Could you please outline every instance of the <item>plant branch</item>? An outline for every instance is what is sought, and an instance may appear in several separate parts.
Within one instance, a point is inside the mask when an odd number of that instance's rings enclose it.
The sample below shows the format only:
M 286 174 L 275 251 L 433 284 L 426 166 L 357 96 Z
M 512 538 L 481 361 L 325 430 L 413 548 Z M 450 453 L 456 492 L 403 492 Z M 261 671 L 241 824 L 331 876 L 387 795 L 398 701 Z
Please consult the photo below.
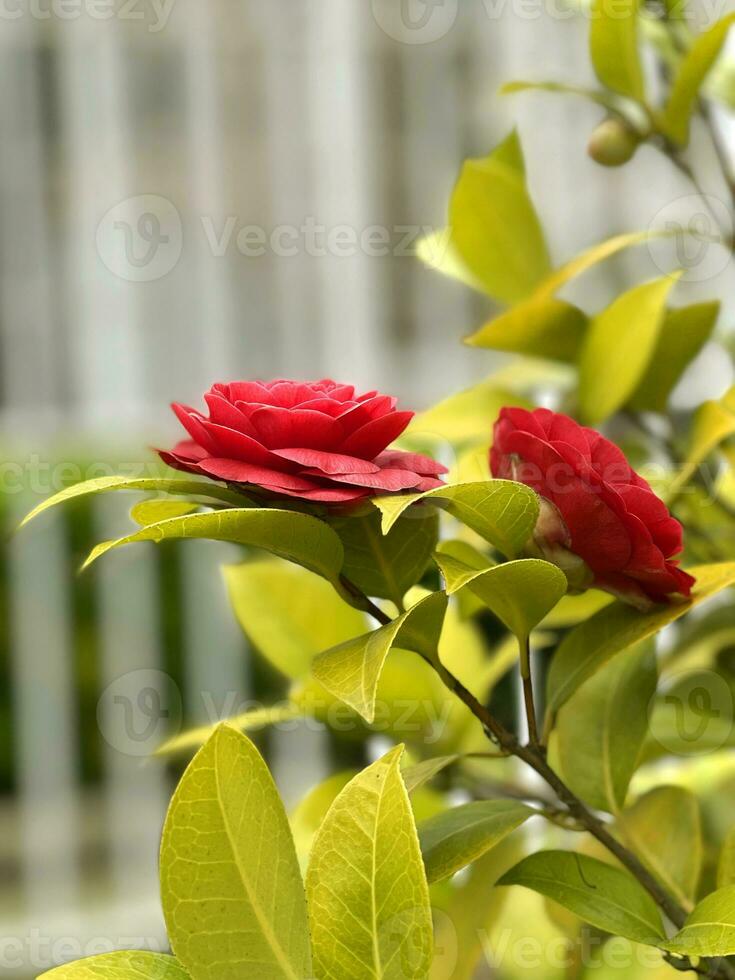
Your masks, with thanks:
M 505 728 L 477 698 L 449 671 L 439 662 L 429 661 L 445 684 L 467 707 L 480 722 L 491 741 L 529 765 L 554 791 L 573 819 L 600 842 L 631 873 L 653 898 L 672 923 L 678 928 L 682 927 L 687 917 L 686 912 L 647 869 L 635 854 L 622 844 L 599 818 L 586 807 L 549 765 L 540 749 L 532 745 L 522 745 L 514 734 Z M 723 960 L 703 960 L 701 964 L 706 967 L 708 977 L 729 980 L 735 979 L 735 969 Z M 683 957 L 682 965 L 690 961 Z M 691 963 L 688 968 L 697 971 Z
M 491 742 L 503 752 L 514 756 L 524 762 L 540 776 L 554 792 L 572 819 L 600 842 L 642 885 L 673 924 L 680 929 L 685 923 L 688 914 L 648 870 L 636 855 L 621 843 L 608 828 L 572 791 L 548 764 L 541 746 L 531 744 L 523 745 L 514 733 L 507 729 L 437 658 L 422 657 L 438 674 L 445 686 L 462 701 L 480 723 Z M 384 626 L 392 620 L 356 586 L 343 576 L 341 584 L 362 608 Z M 735 968 L 725 961 L 702 958 L 700 965 L 713 980 L 735 980 Z M 694 973 L 699 970 L 684 956 L 680 962 L 683 970 L 686 963 Z

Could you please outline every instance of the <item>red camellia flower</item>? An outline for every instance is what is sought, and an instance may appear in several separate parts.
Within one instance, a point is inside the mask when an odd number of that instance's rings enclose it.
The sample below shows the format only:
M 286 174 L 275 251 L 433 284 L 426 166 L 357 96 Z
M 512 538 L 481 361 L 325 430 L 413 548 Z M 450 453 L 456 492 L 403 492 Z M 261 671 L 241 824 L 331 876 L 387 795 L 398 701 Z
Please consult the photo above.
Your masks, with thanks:
M 641 608 L 667 601 L 673 593 L 689 596 L 694 580 L 671 559 L 682 550 L 682 527 L 644 479 L 631 468 L 621 450 L 595 430 L 583 427 L 567 416 L 544 409 L 503 408 L 495 425 L 490 461 L 493 476 L 519 481 L 533 488 L 542 498 L 542 512 L 534 538 L 536 551 L 568 570 L 571 586 L 597 586 Z
M 216 385 L 203 397 L 209 409 L 209 418 L 194 409 L 178 404 L 171 406 L 191 438 L 178 443 L 172 450 L 159 452 L 164 461 L 175 468 L 232 483 L 252 485 L 272 494 L 326 503 L 346 503 L 369 495 L 406 491 L 425 491 L 442 485 L 437 477 L 447 469 L 424 455 L 386 449 L 405 429 L 414 413 L 396 410 L 396 399 L 372 391 L 357 396 L 354 387 L 327 380 L 305 383 L 287 380 L 236 382 Z

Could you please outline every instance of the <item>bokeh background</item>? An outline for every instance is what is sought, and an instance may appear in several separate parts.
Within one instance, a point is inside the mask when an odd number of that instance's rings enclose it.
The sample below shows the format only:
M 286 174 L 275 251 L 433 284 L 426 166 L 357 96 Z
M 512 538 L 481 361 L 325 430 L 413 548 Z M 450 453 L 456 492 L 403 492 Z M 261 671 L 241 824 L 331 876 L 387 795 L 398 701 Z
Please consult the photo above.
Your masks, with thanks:
M 461 347 L 460 338 L 491 312 L 486 300 L 423 267 L 413 254 L 421 234 L 443 226 L 449 193 L 463 157 L 483 155 L 517 124 L 526 153 L 530 184 L 556 261 L 614 233 L 702 216 L 686 180 L 647 146 L 624 171 L 605 171 L 586 158 L 585 145 L 601 113 L 585 101 L 540 95 L 498 96 L 500 83 L 520 78 L 590 84 L 584 15 L 554 0 L 0 0 L 0 433 L 4 537 L 0 552 L 0 976 L 25 980 L 56 962 L 124 945 L 163 948 L 164 932 L 157 899 L 156 845 L 175 770 L 147 756 L 168 729 L 233 713 L 274 684 L 252 659 L 227 607 L 218 567 L 238 552 L 205 543 L 122 551 L 81 579 L 75 571 L 93 541 L 123 533 L 126 501 L 102 499 L 51 516 L 17 537 L 9 533 L 23 512 L 66 483 L 113 472 L 150 475 L 159 468 L 148 446 L 166 444 L 178 436 L 169 401 L 194 403 L 215 380 L 280 376 L 335 378 L 396 393 L 406 407 L 421 408 L 492 371 L 502 358 Z M 285 798 L 292 803 L 329 767 L 322 735 L 271 734 L 266 749 Z M 577 297 L 601 304 L 626 282 L 657 274 L 658 253 L 643 248 L 607 264 L 577 287 Z M 732 379 L 720 347 L 708 346 L 676 395 L 683 406 L 720 394 Z M 682 303 L 732 286 L 731 258 L 713 246 L 694 262 Z M 722 197 L 706 146 L 701 164 L 709 194 Z M 733 126 L 725 110 L 717 121 L 732 146 Z

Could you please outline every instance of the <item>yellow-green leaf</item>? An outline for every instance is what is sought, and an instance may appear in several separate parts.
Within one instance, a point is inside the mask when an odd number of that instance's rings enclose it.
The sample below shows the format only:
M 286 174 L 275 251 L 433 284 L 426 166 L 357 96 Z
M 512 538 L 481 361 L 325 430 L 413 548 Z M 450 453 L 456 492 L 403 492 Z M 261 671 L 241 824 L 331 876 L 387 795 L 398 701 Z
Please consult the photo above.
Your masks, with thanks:
M 255 708 L 226 719 L 227 726 L 243 731 L 259 731 L 272 725 L 303 717 L 304 711 L 296 704 L 288 702 L 272 706 Z M 199 748 L 215 733 L 222 723 L 218 721 L 211 724 L 200 726 L 184 732 L 168 740 L 155 750 L 156 756 L 166 756 Z
M 446 810 L 421 823 L 418 828 L 420 844 L 428 881 L 432 883 L 447 878 L 476 860 L 503 840 L 536 812 L 532 808 L 511 800 L 484 800 L 469 803 Z
M 399 768 L 401 745 L 355 777 L 337 797 L 324 820 L 314 842 L 306 878 L 315 972 L 321 980 L 423 980 L 427 977 L 434 949 L 429 896 L 412 811 Z
M 540 345 L 546 330 L 559 342 L 558 350 L 550 343 L 544 342 L 545 356 L 560 360 L 565 360 L 575 356 L 581 338 L 574 339 L 575 329 L 567 329 L 569 323 L 574 319 L 573 308 L 566 310 L 552 301 L 556 293 L 565 285 L 595 265 L 609 258 L 620 251 L 640 244 L 652 237 L 655 233 L 647 231 L 623 234 L 604 241 L 579 254 L 547 275 L 538 285 L 532 294 L 496 318 L 467 339 L 466 343 L 487 346 L 482 338 L 512 337 L 516 331 L 526 332 L 534 338 L 534 344 Z
M 161 894 L 169 938 L 175 955 L 195 980 L 242 980 L 243 976 L 255 975 L 302 980 L 311 975 L 311 958 L 305 894 L 294 845 L 285 811 L 266 765 L 250 740 L 233 729 L 222 725 L 189 765 L 172 799 L 164 827 L 161 851 Z
M 593 858 L 575 852 L 557 851 L 541 851 L 527 857 L 502 877 L 499 885 L 520 885 L 531 889 L 555 901 L 598 929 L 644 944 L 659 945 L 665 937 L 658 908 L 652 898 L 628 872 Z
M 618 817 L 618 826 L 624 840 L 677 901 L 689 912 L 693 907 L 702 866 L 703 848 L 700 809 L 696 796 L 685 788 L 673 786 L 661 786 L 644 795 Z
M 356 774 L 353 770 L 333 774 L 313 788 L 299 803 L 290 815 L 290 822 L 297 853 L 305 871 L 314 838 L 335 799 Z
M 404 436 L 441 442 L 445 441 L 457 446 L 490 441 L 492 421 L 498 416 L 501 408 L 507 406 L 530 407 L 530 403 L 503 386 L 492 376 L 475 385 L 448 397 L 426 411 L 415 415 Z
M 447 602 L 446 593 L 436 592 L 418 602 L 405 613 L 385 626 L 326 651 L 317 657 L 313 665 L 313 675 L 321 685 L 356 711 L 370 724 L 374 719 L 377 688 L 386 658 L 394 646 L 413 651 L 430 661 L 436 658 Z
M 540 296 L 519 304 L 487 322 L 465 341 L 471 346 L 481 347 L 568 362 L 575 361 L 588 324 L 587 314 L 574 305 L 551 296 Z
M 417 244 L 416 253 L 418 258 L 429 267 L 462 283 L 479 292 L 484 292 L 484 286 L 472 273 L 465 264 L 452 240 L 452 233 L 451 228 L 444 228 L 422 237 Z
M 330 525 L 340 537 L 344 550 L 343 575 L 366 595 L 391 600 L 399 607 L 407 590 L 417 583 L 426 569 L 437 541 L 439 528 L 438 515 L 430 509 L 414 510 L 403 519 L 396 521 L 387 533 L 382 533 L 380 515 L 372 506 L 367 513 L 350 514 L 330 519 Z
M 404 768 L 402 772 L 404 783 L 409 794 L 420 788 L 440 772 L 459 760 L 460 755 L 454 755 L 434 757 Z
M 52 970 L 42 974 L 39 980 L 190 980 L 189 974 L 171 957 L 149 952 L 121 951 L 88 958 Z
M 130 513 L 131 518 L 138 524 L 144 527 L 170 518 L 184 516 L 199 510 L 199 504 L 192 502 L 159 499 L 140 501 L 132 507 Z
M 735 561 L 715 564 L 698 566 L 688 570 L 697 580 L 690 599 L 659 606 L 645 614 L 617 600 L 568 633 L 553 658 L 549 674 L 548 689 L 549 712 L 554 715 L 579 687 L 617 653 L 654 634 L 724 588 L 735 584 Z
M 670 496 L 675 496 L 694 474 L 697 469 L 716 448 L 726 439 L 735 435 L 735 413 L 732 402 L 735 389 L 731 389 L 720 401 L 705 401 L 695 413 L 686 459 L 677 477 L 670 487 Z
M 705 897 L 693 910 L 681 931 L 666 943 L 660 944 L 665 948 L 679 955 L 713 957 L 727 956 L 735 954 L 735 885 L 720 889 Z
M 322 651 L 365 632 L 367 624 L 365 615 L 346 603 L 324 579 L 300 567 L 266 558 L 224 567 L 224 575 L 231 603 L 240 625 L 252 644 L 280 672 L 295 681 L 309 675 L 314 657 Z
M 735 827 L 727 834 L 720 853 L 717 872 L 717 884 L 718 888 L 723 888 L 735 885 Z
M 96 545 L 85 563 L 85 568 L 112 549 L 128 544 L 146 541 L 159 542 L 168 539 L 208 539 L 232 542 L 266 550 L 282 558 L 297 563 L 336 584 L 342 567 L 343 549 L 339 538 L 327 524 L 309 515 L 290 511 L 267 508 L 233 509 L 173 518 L 151 525 L 125 537 Z
M 465 584 L 501 621 L 513 633 L 521 639 L 526 639 L 532 630 L 540 623 L 566 592 L 567 580 L 564 574 L 557 566 L 539 559 L 522 559 L 497 565 L 475 573 Z
M 729 30 L 735 19 L 735 14 L 729 14 L 712 25 L 697 38 L 681 62 L 674 80 L 668 102 L 663 112 L 660 124 L 668 136 L 681 145 L 688 144 L 690 120 L 695 107 L 700 90 L 707 76 L 714 65 L 723 47 Z
M 644 81 L 638 48 L 638 0 L 618 0 L 613 4 L 608 0 L 593 0 L 590 12 L 590 52 L 595 73 L 602 84 L 613 91 L 639 102 L 644 101 Z
M 148 478 L 131 479 L 124 477 L 111 476 L 90 480 L 74 485 L 63 490 L 42 502 L 25 517 L 20 526 L 23 526 L 45 511 L 57 505 L 83 496 L 118 490 L 153 492 L 165 492 L 178 495 L 196 495 L 221 501 L 240 508 L 247 506 L 247 498 L 233 491 L 213 483 L 188 479 Z
M 597 424 L 622 407 L 636 390 L 652 359 L 664 318 L 666 300 L 679 274 L 639 285 L 621 294 L 603 311 L 594 317 L 585 338 L 580 357 L 580 378 L 579 395 L 580 409 L 586 421 Z
M 711 334 L 719 313 L 720 304 L 717 300 L 666 310 L 654 353 L 649 362 L 648 367 L 630 401 L 630 407 L 639 411 L 665 412 L 671 393 L 687 367 L 697 355 Z
M 655 693 L 658 679 L 656 657 L 650 643 L 645 643 L 619 655 L 582 685 L 560 711 L 557 720 L 557 746 L 560 766 L 566 781 L 572 790 L 593 808 L 616 813 L 625 802 L 629 784 L 637 765 L 648 727 L 648 706 Z
M 539 82 L 517 80 L 503 84 L 500 89 L 500 94 L 505 95 L 514 94 L 531 91 L 580 96 L 619 114 L 625 106 L 625 102 L 612 93 L 602 90 L 595 90 L 573 85 L 569 85 L 553 81 Z
M 466 160 L 451 200 L 450 209 L 451 242 L 463 264 L 489 295 L 503 302 L 513 303 L 527 296 L 549 270 L 549 255 L 541 226 L 527 188 L 518 138 L 514 131 L 495 151 L 485 158 Z
M 374 498 L 373 503 L 381 510 L 383 532 L 387 533 L 399 517 L 412 505 L 421 502 L 422 506 L 429 502 L 441 506 L 458 520 L 473 530 L 508 557 L 515 557 L 529 539 L 537 521 L 540 501 L 534 491 L 522 484 L 504 480 L 491 480 L 446 486 L 420 494 Z

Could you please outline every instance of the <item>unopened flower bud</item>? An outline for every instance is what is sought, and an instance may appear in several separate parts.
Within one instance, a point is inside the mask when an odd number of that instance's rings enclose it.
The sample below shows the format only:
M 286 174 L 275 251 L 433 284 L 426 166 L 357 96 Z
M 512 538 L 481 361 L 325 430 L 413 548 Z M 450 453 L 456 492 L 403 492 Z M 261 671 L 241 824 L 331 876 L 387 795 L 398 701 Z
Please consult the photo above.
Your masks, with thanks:
M 640 138 L 632 128 L 622 120 L 617 118 L 608 118 L 598 125 L 593 132 L 588 143 L 588 155 L 600 165 L 611 167 L 621 166 L 632 158 L 640 142 Z
M 524 553 L 529 557 L 540 558 L 554 564 L 562 570 L 567 578 L 569 592 L 582 592 L 591 586 L 594 576 L 590 568 L 582 558 L 570 550 L 571 538 L 568 528 L 556 506 L 546 498 L 541 497 L 539 517 L 531 537 L 524 547 Z

